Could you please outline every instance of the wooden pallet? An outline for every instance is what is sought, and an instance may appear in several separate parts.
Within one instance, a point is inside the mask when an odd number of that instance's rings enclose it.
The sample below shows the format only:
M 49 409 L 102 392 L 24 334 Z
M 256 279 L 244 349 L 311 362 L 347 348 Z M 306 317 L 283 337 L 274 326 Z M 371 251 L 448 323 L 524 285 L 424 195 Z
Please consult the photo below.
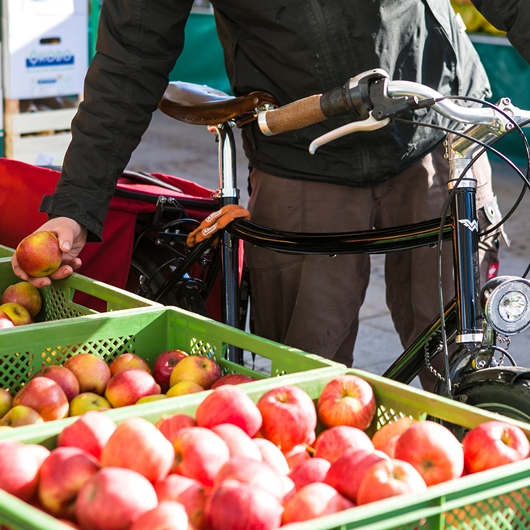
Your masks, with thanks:
M 62 165 L 63 157 L 71 138 L 71 122 L 77 110 L 77 106 L 73 108 L 64 108 L 53 110 L 41 110 L 30 112 L 21 112 L 21 100 L 4 99 L 4 145 L 5 157 L 14 159 L 33 164 L 46 165 Z

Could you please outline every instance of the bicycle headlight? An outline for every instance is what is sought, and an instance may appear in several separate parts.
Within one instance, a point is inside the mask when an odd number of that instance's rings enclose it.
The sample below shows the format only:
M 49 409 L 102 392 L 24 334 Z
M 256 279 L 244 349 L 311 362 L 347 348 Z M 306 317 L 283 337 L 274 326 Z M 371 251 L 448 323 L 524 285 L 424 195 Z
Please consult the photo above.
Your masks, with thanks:
M 500 276 L 489 281 L 483 286 L 481 296 L 482 305 L 485 318 L 491 327 L 498 332 L 508 335 L 515 334 L 523 331 L 530 326 L 530 282 L 522 278 L 511 276 Z

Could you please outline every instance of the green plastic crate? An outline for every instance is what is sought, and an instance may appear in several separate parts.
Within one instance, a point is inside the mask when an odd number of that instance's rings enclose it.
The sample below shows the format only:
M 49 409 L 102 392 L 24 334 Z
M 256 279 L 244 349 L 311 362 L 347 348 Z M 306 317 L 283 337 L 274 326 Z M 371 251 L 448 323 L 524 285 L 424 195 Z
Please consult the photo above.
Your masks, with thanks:
M 221 366 L 225 373 L 243 373 L 257 378 L 261 378 L 317 369 L 329 368 L 335 371 L 345 369 L 344 365 L 273 342 L 174 307 L 160 306 L 160 308 L 142 308 L 110 313 L 101 313 L 68 320 L 39 323 L 2 330 L 0 334 L 0 387 L 16 391 L 28 381 L 34 373 L 44 366 L 52 364 L 62 364 L 68 358 L 80 352 L 96 354 L 109 363 L 121 353 L 134 352 L 146 360 L 151 366 L 159 354 L 170 349 L 182 349 L 193 355 L 204 355 L 214 358 Z M 229 345 L 244 350 L 245 366 L 231 362 L 226 358 Z
M 162 305 L 124 290 L 73 272 L 68 278 L 59 281 L 53 280 L 51 285 L 42 289 L 43 301 L 43 307 L 38 315 L 34 318 L 35 322 L 40 322 L 58 320 L 98 313 L 102 307 L 107 311 L 112 311 L 143 307 L 162 307 Z M 21 280 L 13 273 L 10 257 L 0 258 L 0 295 L 8 286 Z M 8 250 L 8 247 L 2 247 Z
M 0 244 L 0 258 L 9 258 L 14 254 L 15 250 L 11 248 Z
M 380 530 L 415 529 L 506 530 L 514 528 L 528 528 L 530 524 L 530 458 L 523 461 L 472 475 L 432 487 L 420 494 L 403 495 L 341 512 L 296 525 L 297 530 L 336 530 L 361 529 Z M 503 417 L 354 369 L 345 369 L 339 373 L 351 373 L 361 376 L 371 384 L 374 389 L 378 405 L 376 417 L 368 433 L 394 419 L 406 415 L 419 419 L 429 416 L 467 428 L 472 428 L 485 421 L 499 418 L 520 426 L 530 438 L 530 425 Z M 127 407 L 106 412 L 118 422 L 132 415 L 141 416 L 153 422 L 168 414 L 179 412 L 193 415 L 198 405 L 211 390 L 207 392 L 147 403 L 136 409 Z M 29 529 L 50 530 L 60 528 L 56 520 L 6 494 L 0 494 L 0 522 L 8 525 L 17 530 Z M 325 386 L 337 373 L 322 370 L 295 373 L 281 378 L 271 378 L 241 385 L 255 402 L 269 389 L 288 383 L 300 386 L 315 400 Z M 55 446 L 57 434 L 75 418 L 63 420 L 1 432 L 0 439 L 14 439 L 27 443 L 40 443 L 51 449 Z

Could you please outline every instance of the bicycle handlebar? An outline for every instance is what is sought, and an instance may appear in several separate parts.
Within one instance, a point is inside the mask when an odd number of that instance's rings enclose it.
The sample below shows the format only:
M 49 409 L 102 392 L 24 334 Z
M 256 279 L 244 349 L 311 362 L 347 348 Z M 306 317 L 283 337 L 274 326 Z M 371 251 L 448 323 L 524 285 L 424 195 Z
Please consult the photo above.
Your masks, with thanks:
M 261 131 L 266 135 L 273 135 L 298 129 L 340 115 L 351 115 L 354 121 L 336 129 L 317 139 L 311 144 L 310 152 L 314 153 L 318 147 L 342 136 L 361 130 L 372 130 L 385 126 L 391 118 L 404 110 L 413 110 L 425 107 L 429 107 L 452 121 L 470 125 L 482 125 L 501 134 L 514 126 L 504 114 L 491 107 L 465 107 L 445 98 L 442 94 L 422 84 L 403 80 L 392 81 L 388 79 L 388 75 L 383 69 L 374 69 L 352 78 L 343 86 L 323 94 L 310 96 L 278 108 L 258 112 L 257 120 Z M 508 98 L 503 98 L 497 105 L 517 123 L 521 123 L 530 120 L 530 112 L 514 107 Z

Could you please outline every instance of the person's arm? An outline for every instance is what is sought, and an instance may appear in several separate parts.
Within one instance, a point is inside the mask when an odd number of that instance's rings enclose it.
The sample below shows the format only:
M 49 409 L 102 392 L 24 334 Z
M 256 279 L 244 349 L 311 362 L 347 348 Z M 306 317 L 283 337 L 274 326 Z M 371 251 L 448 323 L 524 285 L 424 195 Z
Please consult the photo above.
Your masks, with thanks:
M 507 32 L 507 37 L 510 42 L 526 61 L 530 63 L 530 3 L 526 0 L 471 0 L 474 5 L 482 14 L 486 19 L 498 29 Z

